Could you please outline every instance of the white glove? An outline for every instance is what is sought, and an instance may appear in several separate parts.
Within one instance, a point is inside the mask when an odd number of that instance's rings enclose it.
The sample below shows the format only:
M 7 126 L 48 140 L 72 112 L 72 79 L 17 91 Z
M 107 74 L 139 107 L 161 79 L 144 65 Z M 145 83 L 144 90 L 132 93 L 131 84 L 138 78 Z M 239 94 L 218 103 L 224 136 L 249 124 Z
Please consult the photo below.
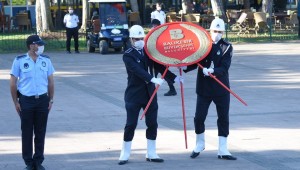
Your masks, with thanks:
M 209 76 L 209 72 L 210 73 L 212 74 L 214 71 L 214 69 L 210 68 L 209 69 L 205 68 L 203 68 L 203 73 L 205 76 Z
M 209 68 L 208 71 L 208 72 L 212 74 L 213 72 L 214 74 L 214 69 L 213 68 Z
M 153 77 L 151 80 L 151 82 L 158 85 L 162 85 L 164 81 L 164 79 L 158 78 Z
M 174 78 L 175 83 L 182 83 L 183 85 L 184 81 L 184 78 L 181 76 L 176 76 L 175 80 Z
M 208 69 L 207 68 L 203 68 L 203 73 L 205 76 L 209 76 L 208 71 Z

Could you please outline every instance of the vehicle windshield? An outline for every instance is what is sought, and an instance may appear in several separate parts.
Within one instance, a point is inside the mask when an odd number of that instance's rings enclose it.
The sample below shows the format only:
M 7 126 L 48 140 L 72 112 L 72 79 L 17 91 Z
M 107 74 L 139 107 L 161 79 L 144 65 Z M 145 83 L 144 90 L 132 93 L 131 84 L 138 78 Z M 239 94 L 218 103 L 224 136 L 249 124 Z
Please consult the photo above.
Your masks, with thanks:
M 99 5 L 99 9 L 100 19 L 101 24 L 105 24 L 106 27 L 113 26 L 111 27 L 116 27 L 121 26 L 124 24 L 128 24 L 127 19 L 126 7 L 125 3 L 104 3 Z

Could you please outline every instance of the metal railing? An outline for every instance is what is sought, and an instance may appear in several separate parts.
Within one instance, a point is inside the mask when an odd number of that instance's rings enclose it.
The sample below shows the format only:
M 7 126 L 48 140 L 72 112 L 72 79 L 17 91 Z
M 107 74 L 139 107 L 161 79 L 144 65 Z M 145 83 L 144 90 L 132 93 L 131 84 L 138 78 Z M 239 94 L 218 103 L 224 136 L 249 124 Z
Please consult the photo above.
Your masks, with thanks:
M 0 33 L 0 53 L 5 53 L 22 52 L 27 51 L 26 42 L 26 40 L 29 35 L 35 34 L 37 33 L 33 30 L 27 30 L 23 31 L 13 30 L 7 31 L 9 30 L 2 30 Z M 65 30 L 56 30 L 58 31 L 38 33 L 40 34 L 39 35 L 46 43 L 46 45 L 45 50 L 54 51 L 62 51 L 66 50 L 66 34 Z M 79 36 L 79 46 L 80 50 L 85 50 L 86 46 L 86 33 L 81 33 L 80 31 Z M 74 47 L 74 42 L 72 39 L 71 44 L 71 49 L 73 45 Z
M 258 42 L 271 42 L 275 41 L 298 40 L 298 28 L 290 29 L 276 30 L 272 29 L 275 27 L 271 26 L 266 32 L 258 32 L 257 36 L 252 30 L 248 33 L 237 35 L 238 32 L 233 30 L 227 29 L 226 33 L 223 37 L 227 39 L 229 42 L 233 42 L 237 43 L 242 42 L 247 42 L 251 43 Z M 25 43 L 28 36 L 32 34 L 36 34 L 35 30 L 27 30 L 23 31 L 15 30 L 0 30 L 0 53 L 7 53 L 22 52 L 27 51 L 26 45 Z M 47 44 L 45 49 L 48 51 L 66 51 L 66 34 L 65 30 L 57 30 L 52 32 L 41 33 L 39 34 Z M 86 32 L 79 32 L 79 47 L 80 51 L 86 51 Z M 71 49 L 75 42 L 72 40 Z

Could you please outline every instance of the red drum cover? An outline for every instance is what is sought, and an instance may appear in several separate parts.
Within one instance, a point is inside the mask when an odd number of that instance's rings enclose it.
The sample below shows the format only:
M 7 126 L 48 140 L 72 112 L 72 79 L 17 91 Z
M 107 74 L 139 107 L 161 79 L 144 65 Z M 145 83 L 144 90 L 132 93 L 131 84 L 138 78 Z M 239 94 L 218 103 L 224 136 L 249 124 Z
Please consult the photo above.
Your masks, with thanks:
M 145 50 L 148 55 L 155 61 L 161 64 L 168 66 L 185 66 L 197 63 L 202 60 L 207 56 L 210 51 L 212 47 L 212 42 L 208 32 L 200 26 L 192 23 L 184 22 L 174 22 L 161 25 L 151 30 L 147 35 L 145 39 Z

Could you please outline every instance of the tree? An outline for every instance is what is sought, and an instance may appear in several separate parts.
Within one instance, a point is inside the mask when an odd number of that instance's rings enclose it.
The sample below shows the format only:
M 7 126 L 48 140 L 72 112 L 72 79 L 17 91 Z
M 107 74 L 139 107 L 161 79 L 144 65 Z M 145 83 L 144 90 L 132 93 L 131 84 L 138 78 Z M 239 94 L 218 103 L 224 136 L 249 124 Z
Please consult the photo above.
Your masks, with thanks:
M 192 4 L 191 0 L 182 0 L 182 14 L 192 13 L 193 12 L 192 9 Z
M 88 14 L 88 3 L 87 1 L 89 0 L 82 0 L 82 24 L 80 29 L 82 30 L 80 31 L 86 31 L 87 26 Z
M 130 0 L 130 4 L 132 12 L 139 12 L 139 9 L 137 0 Z
M 50 1 L 48 0 L 36 0 L 36 30 L 38 33 L 51 31 L 52 30 L 54 29 L 51 15 L 50 6 Z
M 272 15 L 273 0 L 263 0 L 262 3 L 262 12 L 265 12 L 267 14 L 267 18 L 269 23 L 271 22 L 271 19 L 270 19 Z
M 250 0 L 243 0 L 244 5 L 244 9 L 250 9 Z
M 226 21 L 226 17 L 224 9 L 224 6 L 222 0 L 211 0 L 212 7 L 214 15 L 215 16 L 217 16 L 221 18 L 225 21 Z

